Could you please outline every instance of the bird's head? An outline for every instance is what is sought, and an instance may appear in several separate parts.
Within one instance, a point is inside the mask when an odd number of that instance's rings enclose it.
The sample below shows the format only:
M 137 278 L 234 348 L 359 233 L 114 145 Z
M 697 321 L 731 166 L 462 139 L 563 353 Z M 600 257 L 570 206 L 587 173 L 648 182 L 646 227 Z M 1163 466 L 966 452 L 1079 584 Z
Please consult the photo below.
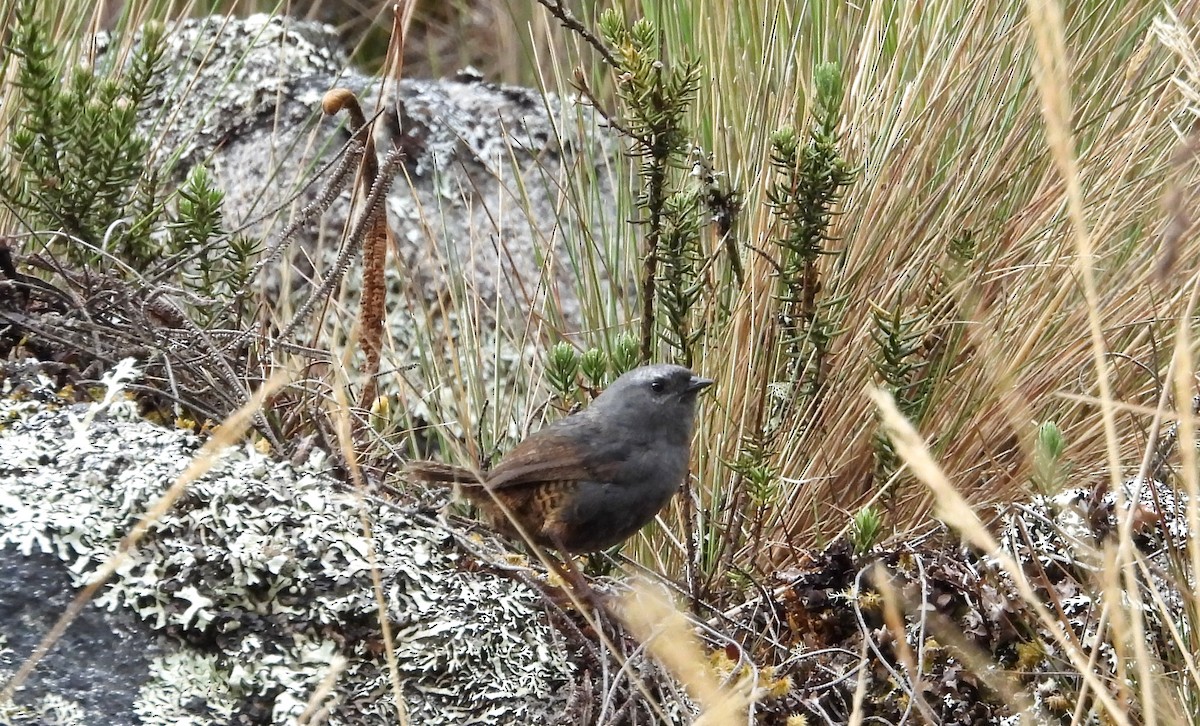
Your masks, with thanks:
M 638 367 L 627 372 L 607 387 L 591 406 L 596 415 L 603 415 L 627 425 L 640 425 L 661 430 L 677 430 L 686 438 L 690 438 L 698 394 L 712 384 L 712 380 L 700 377 L 687 368 L 678 365 L 660 364 Z

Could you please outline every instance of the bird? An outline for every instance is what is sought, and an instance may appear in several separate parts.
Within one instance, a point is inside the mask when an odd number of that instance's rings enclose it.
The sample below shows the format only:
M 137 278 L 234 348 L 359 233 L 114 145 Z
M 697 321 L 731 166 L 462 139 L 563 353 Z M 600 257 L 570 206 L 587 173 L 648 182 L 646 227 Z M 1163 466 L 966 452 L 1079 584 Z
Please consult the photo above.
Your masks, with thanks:
M 490 470 L 481 474 L 466 468 L 429 461 L 411 462 L 406 469 L 410 479 L 433 483 L 457 483 L 465 497 L 478 506 L 495 529 L 513 539 L 520 540 L 522 530 L 531 542 L 569 555 L 604 551 L 632 537 L 667 504 L 687 476 L 698 395 L 714 382 L 678 365 L 656 364 L 634 368 L 614 380 L 587 408 L 549 424 L 521 441 Z

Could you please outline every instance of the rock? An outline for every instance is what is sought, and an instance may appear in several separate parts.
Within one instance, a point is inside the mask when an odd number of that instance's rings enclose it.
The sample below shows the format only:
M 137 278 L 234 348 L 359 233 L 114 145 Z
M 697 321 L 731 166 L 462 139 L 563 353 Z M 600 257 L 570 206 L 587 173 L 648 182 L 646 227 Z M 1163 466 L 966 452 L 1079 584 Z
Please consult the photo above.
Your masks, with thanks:
M 458 284 L 491 305 L 498 300 L 504 311 L 484 311 L 516 326 L 544 316 L 570 336 L 584 323 L 576 289 L 583 284 L 611 285 L 610 279 L 577 281 L 569 257 L 603 236 L 583 227 L 582 219 L 596 227 L 614 227 L 612 164 L 620 148 L 591 108 L 527 89 L 488 83 L 472 72 L 444 80 L 402 80 L 396 110 L 383 117 L 388 130 L 379 135 L 380 154 L 394 144 L 405 153 L 388 198 L 389 222 L 397 242 L 393 293 L 409 306 L 439 306 Z M 168 36 L 169 82 L 155 106 L 162 112 L 146 122 L 145 130 L 161 140 L 162 153 L 179 157 L 174 174 L 182 179 L 194 164 L 206 163 L 226 194 L 227 226 L 276 237 L 284 225 L 274 217 L 252 223 L 280 206 L 294 212 L 313 200 L 331 172 L 315 172 L 329 163 L 348 138 L 340 119 L 323 116 L 319 105 L 325 92 L 338 87 L 353 90 L 370 115 L 379 81 L 351 69 L 332 27 L 283 17 L 253 16 L 244 20 L 215 17 L 183 22 Z M 317 256 L 339 245 L 350 193 L 344 192 L 316 227 L 299 229 L 295 242 Z M 620 251 L 614 251 L 607 270 L 620 269 Z M 590 179 L 590 188 L 567 189 L 579 179 Z M 593 205 L 584 211 L 573 208 L 579 198 Z M 291 206 L 287 201 L 312 180 Z
M 556 635 L 540 615 L 540 596 L 510 579 L 462 569 L 463 556 L 448 533 L 420 510 L 357 497 L 332 477 L 319 450 L 300 466 L 273 460 L 248 443 L 227 449 L 159 522 L 60 642 L 15 702 L 31 708 L 66 702 L 77 705 L 83 723 L 208 724 L 292 722 L 324 679 L 330 677 L 335 688 L 325 704 L 331 724 L 382 724 L 396 721 L 370 570 L 378 568 L 394 639 L 406 710 L 412 724 L 555 723 L 575 671 Z M 89 582 L 138 519 L 195 458 L 201 444 L 194 435 L 142 421 L 120 390 L 138 375 L 126 362 L 106 376 L 108 404 L 75 404 L 59 395 L 35 365 L 8 365 L 0 374 L 0 580 L 0 665 L 6 682 L 80 585 Z M 372 538 L 365 538 L 361 516 L 371 523 Z
M 19 693 L 16 700 L 26 708 L 14 713 L 0 703 L 0 722 L 21 724 L 41 718 L 48 723 L 103 723 L 118 726 L 138 723 L 134 709 L 141 687 L 151 679 L 151 663 L 170 649 L 163 645 L 165 638 L 127 610 L 111 611 L 88 604 Z M 75 593 L 67 566 L 54 555 L 37 550 L 22 552 L 10 546 L 0 549 L 0 682 L 7 682 L 67 608 Z
M 535 343 L 575 337 L 608 321 L 589 319 L 580 303 L 581 293 L 618 304 L 633 297 L 630 251 L 609 248 L 580 226 L 577 219 L 608 219 L 617 228 L 611 173 L 621 151 L 592 108 L 527 89 L 488 83 L 470 72 L 448 80 L 405 80 L 377 138 L 381 155 L 393 145 L 406 152 L 387 200 L 388 221 L 396 242 L 388 268 L 388 333 L 384 370 L 428 361 L 430 341 L 455 341 L 439 354 L 476 358 L 476 351 L 497 349 L 498 376 L 515 370 L 526 374 Z M 161 142 L 162 160 L 177 158 L 172 176 L 181 180 L 195 164 L 205 164 L 225 194 L 226 227 L 291 245 L 297 256 L 315 258 L 319 274 L 324 274 L 340 243 L 349 207 L 349 190 L 342 190 L 324 216 L 304 222 L 290 240 L 279 235 L 334 175 L 328 167 L 348 139 L 342 118 L 322 117 L 319 104 L 325 91 L 341 86 L 357 93 L 367 114 L 374 108 L 378 80 L 349 69 L 332 27 L 288 18 L 257 15 L 241 20 L 218 17 L 182 22 L 168 37 L 169 79 L 143 129 Z M 298 280 L 312 269 L 302 262 L 295 271 L 281 268 L 269 272 L 268 289 L 284 285 L 301 298 L 312 286 Z M 585 244 L 597 262 L 597 275 L 580 275 L 575 261 Z M 357 291 L 358 270 L 347 274 L 347 289 Z M 343 336 L 352 322 L 343 315 L 335 324 Z M 402 390 L 418 389 L 418 404 L 425 385 L 410 381 Z M 296 336 L 307 342 L 308 325 Z M 282 316 L 295 305 L 278 305 Z

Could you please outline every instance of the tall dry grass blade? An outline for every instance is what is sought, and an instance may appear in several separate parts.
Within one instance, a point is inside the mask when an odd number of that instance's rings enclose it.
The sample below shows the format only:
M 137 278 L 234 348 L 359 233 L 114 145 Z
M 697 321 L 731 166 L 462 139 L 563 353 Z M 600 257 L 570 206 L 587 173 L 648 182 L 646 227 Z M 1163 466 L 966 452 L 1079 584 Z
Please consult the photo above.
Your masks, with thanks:
M 350 474 L 358 503 L 359 517 L 364 539 L 381 635 L 384 643 L 385 653 L 398 723 L 402 726 L 409 726 L 408 715 L 404 699 L 391 621 L 388 615 L 387 598 L 384 592 L 371 523 L 367 515 L 366 490 L 355 447 L 349 400 L 344 385 L 339 385 L 335 382 L 333 386 L 332 415 L 334 420 L 338 443 Z M 336 370 L 340 383 L 347 381 L 345 362 L 339 359 Z
M 1200 576 L 1200 468 L 1197 452 L 1197 438 L 1194 402 L 1195 398 L 1196 376 L 1192 353 L 1191 326 L 1200 296 L 1200 283 L 1194 278 L 1190 286 L 1191 292 L 1185 312 L 1180 317 L 1176 333 L 1176 344 L 1172 362 L 1173 370 L 1170 379 L 1174 394 L 1177 417 L 1177 443 L 1180 454 L 1180 476 L 1187 499 L 1186 518 L 1189 533 L 1187 545 L 1192 583 Z M 1188 661 L 1195 688 L 1200 692 L 1200 675 L 1189 657 Z M 1190 647 L 1181 647 L 1181 652 L 1188 656 L 1195 650 L 1197 637 L 1193 629 Z M 1193 603 L 1193 613 L 1197 609 Z
M 618 615 L 645 646 L 672 674 L 682 682 L 689 695 L 701 708 L 701 714 L 693 723 L 708 726 L 734 726 L 745 722 L 752 684 L 744 676 L 729 686 L 723 687 L 710 665 L 699 640 L 695 635 L 687 618 L 657 591 L 642 583 L 637 583 L 631 593 L 622 598 Z
M 1035 39 L 1037 79 L 1046 127 L 1047 143 L 1066 188 L 1068 216 L 1072 225 L 1078 258 L 1076 263 L 1087 305 L 1087 316 L 1104 430 L 1110 487 L 1116 500 L 1117 515 L 1121 522 L 1117 566 L 1125 576 L 1125 591 L 1135 602 L 1130 611 L 1130 640 L 1135 653 L 1143 704 L 1152 704 L 1151 658 L 1145 644 L 1145 626 L 1141 613 L 1140 589 L 1132 563 L 1134 559 L 1131 528 L 1133 519 L 1129 514 L 1124 488 L 1121 484 L 1121 460 L 1114 412 L 1109 359 L 1101 318 L 1100 303 L 1094 269 L 1094 252 L 1091 234 L 1085 215 L 1084 201 L 1072 127 L 1071 81 L 1066 56 L 1062 11 L 1056 0 L 1028 0 L 1029 20 Z M 1148 726 L 1157 724 L 1154 708 L 1144 711 Z
M 1106 436 L 1110 482 L 1115 493 L 1120 491 L 1120 456 L 1117 446 L 1118 439 L 1113 412 L 1108 354 L 1100 317 L 1100 305 L 1094 273 L 1094 252 L 1091 235 L 1085 215 L 1083 194 L 1075 150 L 1070 93 L 1070 79 L 1066 57 L 1063 22 L 1061 9 L 1055 0 L 1028 0 L 1029 20 L 1034 35 L 1037 61 L 1037 77 L 1046 129 L 1047 142 L 1066 189 L 1067 206 L 1078 254 L 1076 269 L 1081 278 L 1088 307 L 1088 318 L 1102 414 Z
M 868 651 L 868 641 L 864 637 L 860 650 L 860 658 L 858 668 L 858 675 L 852 701 L 851 715 L 848 722 L 849 726 L 861 726 L 865 718 L 864 709 L 869 672 Z
M 906 623 L 901 613 L 900 601 L 897 593 L 891 584 L 886 568 L 879 562 L 872 568 L 871 582 L 877 589 L 883 601 L 883 615 L 885 626 L 891 631 L 895 655 L 907 672 L 908 682 L 904 689 L 910 700 L 909 707 L 915 707 L 928 723 L 935 723 L 938 719 L 923 695 L 924 690 L 921 684 L 922 670 L 909 645 Z M 922 609 L 919 614 L 923 621 L 926 612 Z
M 329 718 L 331 707 L 328 703 L 324 707 L 320 704 L 333 692 L 338 679 L 348 665 L 348 661 L 344 656 L 335 655 L 332 659 L 328 670 L 312 693 L 302 712 L 297 718 L 297 726 L 307 726 L 311 724 L 320 724 Z
M 1187 498 L 1186 520 L 1188 527 L 1187 558 L 1193 583 L 1200 573 L 1200 462 L 1197 455 L 1196 408 L 1196 378 L 1192 326 L 1200 294 L 1200 281 L 1195 274 L 1189 281 L 1187 303 L 1177 322 L 1175 345 L 1168 377 L 1170 385 L 1164 386 L 1158 409 L 1165 411 L 1168 406 L 1168 392 L 1173 395 L 1176 414 L 1176 440 L 1180 456 L 1179 476 Z M 1182 67 L 1172 80 L 1193 116 L 1200 105 L 1200 50 L 1194 40 L 1195 30 L 1182 23 L 1174 8 L 1168 6 L 1163 16 L 1155 19 L 1153 30 L 1160 42 L 1174 53 Z M 1165 249 L 1158 270 L 1163 281 L 1179 257 L 1190 231 L 1194 238 L 1195 226 L 1185 203 L 1189 196 L 1194 196 L 1194 187 L 1190 187 L 1182 177 L 1168 194 L 1167 208 L 1171 220 L 1163 233 Z M 1195 166 L 1200 148 L 1200 133 L 1193 127 L 1179 129 L 1178 147 L 1172 167 Z M 1200 646 L 1200 638 L 1192 627 L 1186 644 L 1179 638 L 1181 654 L 1185 656 L 1196 694 L 1192 702 L 1200 702 L 1200 680 L 1192 655 Z M 1200 608 L 1193 602 L 1189 610 L 1195 618 Z

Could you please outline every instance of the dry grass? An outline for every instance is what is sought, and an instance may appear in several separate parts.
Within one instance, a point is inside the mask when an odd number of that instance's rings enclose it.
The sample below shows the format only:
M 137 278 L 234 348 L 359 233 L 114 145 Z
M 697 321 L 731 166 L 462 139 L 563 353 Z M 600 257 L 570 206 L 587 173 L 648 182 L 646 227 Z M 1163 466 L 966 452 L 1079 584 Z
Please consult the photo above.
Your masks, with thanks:
M 819 49 L 803 48 L 813 26 L 827 28 L 848 77 L 845 155 L 864 166 L 833 227 L 842 254 L 824 259 L 822 297 L 844 299 L 825 395 L 795 413 L 774 459 L 787 483 L 767 517 L 776 559 L 786 558 L 786 547 L 812 544 L 841 530 L 846 516 L 876 494 L 871 443 L 875 417 L 861 387 L 873 379 L 870 304 L 927 320 L 926 347 L 946 357 L 927 416 L 920 424 L 952 482 L 975 504 L 1020 498 L 1027 490 L 1033 433 L 1039 421 L 1054 420 L 1065 430 L 1079 486 L 1126 475 L 1144 448 L 1145 418 L 1114 414 L 1107 438 L 1099 405 L 1062 396 L 1075 393 L 1105 400 L 1096 365 L 1111 370 L 1111 400 L 1150 405 L 1157 397 L 1175 323 L 1186 301 L 1187 268 L 1174 268 L 1162 282 L 1154 277 L 1169 192 L 1194 178 L 1195 167 L 1170 163 L 1182 143 L 1172 121 L 1181 117 L 1182 97 L 1169 80 L 1180 61 L 1148 32 L 1154 4 L 1106 5 L 1065 18 L 1069 52 L 1047 85 L 1073 122 L 1074 138 L 1049 143 L 1034 67 L 1034 45 L 1021 3 L 941 4 L 918 18 L 886 14 L 887 4 L 821 6 L 810 24 L 769 3 L 764 16 L 777 18 L 777 41 L 748 64 L 724 27 L 740 17 L 719 3 L 695 12 L 714 18 L 710 29 L 690 29 L 717 77 L 697 105 L 703 128 L 725 130 L 711 141 L 718 159 L 748 191 L 741 235 L 747 246 L 770 251 L 773 223 L 761 201 L 767 175 L 767 136 L 776 125 L 792 118 Z M 735 458 L 742 438 L 751 433 L 761 388 L 775 381 L 779 361 L 764 356 L 763 332 L 771 330 L 775 312 L 773 268 L 762 256 L 749 253 L 751 274 L 726 327 L 711 331 L 701 367 L 718 381 L 718 394 L 704 413 L 696 462 L 704 508 L 714 513 L 731 498 L 729 474 L 721 462 Z M 909 480 L 901 482 L 890 512 L 898 529 L 925 526 L 932 500 Z M 950 239 L 973 233 L 980 253 L 957 281 L 945 273 Z M 1065 178 L 1054 158 L 1075 154 L 1074 170 Z
M 795 14 L 782 1 L 740 6 L 698 0 L 681 12 L 675 4 L 644 2 L 646 16 L 660 21 L 669 58 L 687 47 L 703 59 L 707 76 L 693 114 L 698 139 L 745 192 L 745 211 L 736 230 L 750 273 L 727 320 L 710 322 L 698 368 L 719 381 L 702 414 L 694 461 L 696 518 L 679 502 L 662 517 L 666 532 L 651 532 L 628 551 L 670 577 L 691 579 L 698 568 L 731 566 L 764 572 L 793 563 L 795 550 L 821 543 L 844 529 L 849 514 L 877 498 L 886 484 L 876 478 L 873 443 L 878 413 L 863 389 L 875 383 L 872 305 L 921 321 L 934 394 L 919 425 L 933 458 L 902 472 L 883 501 L 901 537 L 947 520 L 988 553 L 997 552 L 974 508 L 1029 496 L 1037 424 L 1053 420 L 1065 431 L 1071 486 L 1114 490 L 1148 463 L 1160 420 L 1180 416 L 1185 488 L 1197 492 L 1191 415 L 1196 345 L 1186 326 L 1193 316 L 1195 239 L 1186 209 L 1195 192 L 1196 28 L 1177 25 L 1154 3 L 1026 4 L 1011 2 L 916 5 L 813 3 Z M 725 520 L 740 483 L 726 465 L 758 431 L 763 390 L 782 380 L 780 358 L 770 339 L 778 312 L 772 242 L 779 229 L 765 206 L 770 132 L 784 123 L 803 123 L 815 63 L 832 57 L 846 70 L 844 154 L 863 167 L 832 228 L 838 253 L 822 260 L 822 298 L 841 301 L 826 390 L 781 425 L 771 461 L 782 476 L 778 498 L 756 511 L 748 506 Z M 1115 722 L 1126 722 L 1128 703 L 1138 703 L 1143 718 L 1172 723 L 1195 708 L 1198 682 L 1187 654 L 1180 680 L 1166 679 L 1147 646 L 1141 607 L 1158 608 L 1169 622 L 1168 594 L 1135 579 L 1149 570 L 1131 543 L 1128 518 L 1097 587 L 1109 593 L 1100 634 L 1118 649 L 1118 687 L 1025 582 L 1022 592 L 1084 680 L 1075 716 L 1097 707 Z M 709 536 L 741 546 L 723 563 L 689 562 L 685 539 Z M 947 250 L 962 235 L 972 235 L 979 251 L 970 263 L 956 270 Z M 1194 637 L 1186 627 L 1174 635 L 1180 654 L 1195 652 Z M 1196 3 L 1176 7 L 1177 18 L 1197 17 Z M 919 485 L 932 470 L 942 485 L 933 491 Z M 712 236 L 706 251 L 719 256 L 721 241 Z M 1196 547 L 1188 548 L 1191 569 L 1200 564 Z

